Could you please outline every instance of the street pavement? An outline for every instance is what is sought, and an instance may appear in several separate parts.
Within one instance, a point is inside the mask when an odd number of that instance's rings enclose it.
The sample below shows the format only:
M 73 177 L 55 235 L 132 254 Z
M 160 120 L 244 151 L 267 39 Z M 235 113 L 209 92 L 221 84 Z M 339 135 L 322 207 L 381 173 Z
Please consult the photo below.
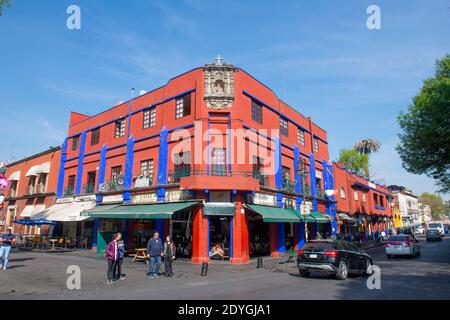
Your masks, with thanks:
M 174 278 L 149 279 L 145 274 L 149 267 L 142 262 L 131 263 L 130 259 L 125 259 L 123 272 L 127 274 L 126 280 L 110 285 L 106 285 L 106 261 L 89 252 L 82 251 L 60 254 L 37 253 L 19 250 L 10 255 L 10 268 L 6 271 L 0 271 L 0 300 L 13 299 L 88 299 L 173 299 L 177 300 L 254 299 L 304 299 L 337 300 L 360 299 L 378 300 L 389 299 L 450 299 L 450 238 L 446 237 L 442 242 L 434 242 L 428 243 L 423 239 L 419 242 L 422 253 L 420 257 L 387 259 L 383 247 L 372 248 L 367 250 L 381 271 L 381 288 L 369 290 L 366 283 L 367 278 L 363 276 L 353 276 L 342 282 L 326 275 L 313 273 L 310 279 L 300 278 L 295 263 L 276 265 L 272 258 L 264 259 L 264 269 L 256 269 L 256 261 L 244 266 L 231 265 L 226 262 L 210 263 L 207 277 L 201 277 L 201 266 L 193 264 L 185 260 L 175 260 L 174 265 Z M 80 266 L 81 273 L 81 290 L 68 290 L 66 283 L 68 277 L 67 268 L 72 265 Z

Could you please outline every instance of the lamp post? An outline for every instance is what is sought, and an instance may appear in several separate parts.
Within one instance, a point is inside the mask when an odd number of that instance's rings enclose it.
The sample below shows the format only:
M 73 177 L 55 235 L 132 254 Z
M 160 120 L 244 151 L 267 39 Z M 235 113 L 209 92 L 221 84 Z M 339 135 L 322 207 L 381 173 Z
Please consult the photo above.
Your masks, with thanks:
M 297 171 L 297 175 L 303 177 L 301 178 L 302 186 L 302 194 L 303 192 L 302 202 L 300 210 L 301 215 L 305 216 L 309 213 L 307 212 L 306 211 L 306 202 L 304 198 L 304 193 L 305 195 L 304 189 L 306 185 L 304 182 L 309 172 L 308 171 L 308 166 L 305 159 L 304 159 L 300 157 L 298 159 Z M 305 227 L 304 233 L 305 235 L 305 243 L 308 242 L 307 218 L 305 217 L 304 223 Z M 302 212 L 305 211 L 306 213 Z

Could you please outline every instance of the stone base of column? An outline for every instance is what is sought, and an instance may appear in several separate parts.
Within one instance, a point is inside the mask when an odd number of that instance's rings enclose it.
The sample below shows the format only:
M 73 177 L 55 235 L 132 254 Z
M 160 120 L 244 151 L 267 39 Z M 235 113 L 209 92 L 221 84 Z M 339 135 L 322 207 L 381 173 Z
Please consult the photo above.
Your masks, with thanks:
M 230 260 L 231 264 L 238 264 L 236 265 L 242 264 L 246 264 L 250 263 L 250 258 L 248 257 L 242 257 L 244 258 L 238 257 L 240 258 L 231 258 Z
M 191 260 L 191 262 L 197 264 L 205 262 L 210 262 L 210 259 L 207 257 L 192 257 Z

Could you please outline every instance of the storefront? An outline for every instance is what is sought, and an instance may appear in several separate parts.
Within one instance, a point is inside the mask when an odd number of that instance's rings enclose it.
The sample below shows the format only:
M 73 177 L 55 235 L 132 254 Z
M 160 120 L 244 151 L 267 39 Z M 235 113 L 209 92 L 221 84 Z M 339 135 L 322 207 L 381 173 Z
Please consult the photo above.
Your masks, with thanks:
M 358 227 L 357 220 L 353 218 L 345 213 L 340 213 L 339 212 L 338 217 L 339 237 L 345 240 L 350 241 L 356 241 L 357 237 Z

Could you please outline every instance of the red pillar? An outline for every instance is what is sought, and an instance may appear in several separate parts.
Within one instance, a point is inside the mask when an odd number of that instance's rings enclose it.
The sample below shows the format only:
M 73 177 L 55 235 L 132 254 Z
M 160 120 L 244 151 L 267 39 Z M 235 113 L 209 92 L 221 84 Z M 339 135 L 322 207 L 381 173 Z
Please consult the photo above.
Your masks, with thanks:
M 193 241 L 192 246 L 192 263 L 198 263 L 207 262 L 209 261 L 208 234 L 208 221 L 207 217 L 202 215 L 202 209 L 200 205 L 194 206 L 194 212 L 192 232 Z
M 232 222 L 233 246 L 233 250 L 232 257 L 230 260 L 231 263 L 236 264 L 244 264 L 250 262 L 249 251 L 249 245 L 248 224 L 247 217 L 245 213 L 241 213 L 241 209 L 243 209 L 243 203 L 240 201 L 236 203 L 236 210 L 235 215 Z
M 272 257 L 278 257 L 278 239 L 277 224 L 275 223 L 269 223 L 269 228 L 270 252 Z

